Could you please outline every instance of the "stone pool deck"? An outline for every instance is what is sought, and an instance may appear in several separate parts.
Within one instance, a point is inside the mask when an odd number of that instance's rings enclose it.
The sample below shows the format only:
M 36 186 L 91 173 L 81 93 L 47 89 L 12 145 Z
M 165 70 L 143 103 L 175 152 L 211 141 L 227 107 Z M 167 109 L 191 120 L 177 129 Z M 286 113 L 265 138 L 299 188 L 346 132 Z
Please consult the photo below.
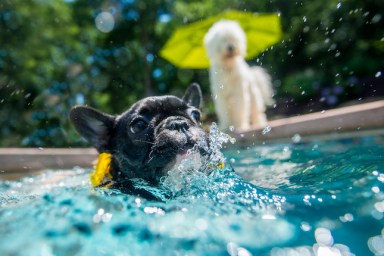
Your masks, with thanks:
M 236 146 L 241 145 L 245 145 L 267 143 L 274 143 L 292 141 L 292 137 L 300 135 L 301 141 L 312 140 L 314 137 L 322 139 L 333 139 L 343 137 L 348 137 L 384 134 L 384 100 L 374 102 L 345 107 L 331 110 L 276 120 L 270 121 L 267 127 L 254 127 L 249 130 L 236 132 L 231 135 L 237 139 Z M 0 148 L 0 179 L 9 179 L 16 178 L 38 170 L 42 170 L 50 168 L 59 169 L 73 168 L 74 166 L 85 167 L 91 167 L 98 156 L 96 150 L 89 148 L 46 148 L 42 149 L 32 148 Z
M 343 137 L 364 136 L 370 134 L 384 134 L 384 100 L 350 106 L 319 112 L 303 115 L 270 121 L 267 127 L 255 127 L 245 131 L 239 131 L 230 135 L 236 138 L 238 143 L 245 144 L 253 143 L 258 144 L 266 142 L 271 142 L 271 143 L 291 140 L 293 136 L 297 134 L 305 140 L 309 140 L 314 137 L 325 139 L 333 139 Z

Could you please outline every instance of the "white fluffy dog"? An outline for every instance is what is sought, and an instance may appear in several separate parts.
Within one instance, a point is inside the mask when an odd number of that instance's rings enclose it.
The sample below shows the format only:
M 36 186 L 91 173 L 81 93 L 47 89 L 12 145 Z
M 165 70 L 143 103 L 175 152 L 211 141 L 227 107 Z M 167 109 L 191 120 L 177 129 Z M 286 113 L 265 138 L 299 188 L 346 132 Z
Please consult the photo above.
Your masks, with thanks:
M 222 20 L 215 23 L 209 30 L 205 36 L 204 43 L 211 64 L 210 71 L 210 85 L 220 128 L 225 130 L 232 126 L 239 130 L 243 130 L 247 129 L 251 126 L 267 126 L 267 121 L 265 113 L 266 105 L 273 105 L 271 80 L 269 75 L 260 67 L 250 67 L 244 59 L 246 52 L 246 35 L 238 23 L 234 21 L 226 20 Z

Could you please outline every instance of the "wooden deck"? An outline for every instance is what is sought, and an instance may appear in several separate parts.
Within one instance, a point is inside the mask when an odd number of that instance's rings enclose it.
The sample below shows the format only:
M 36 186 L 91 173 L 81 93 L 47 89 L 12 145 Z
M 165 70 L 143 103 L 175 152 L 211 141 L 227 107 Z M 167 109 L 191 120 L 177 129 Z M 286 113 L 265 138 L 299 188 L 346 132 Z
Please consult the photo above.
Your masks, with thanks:
M 242 131 L 231 135 L 237 139 L 235 146 L 241 145 L 258 144 L 267 142 L 271 143 L 291 141 L 293 136 L 299 134 L 303 141 L 309 139 L 313 136 L 324 139 L 330 139 L 338 137 L 364 136 L 371 134 L 384 134 L 384 100 L 352 106 L 294 117 L 270 121 L 268 127 L 256 127 L 250 130 Z M 60 169 L 73 168 L 74 166 L 87 167 L 92 167 L 97 157 L 96 150 L 88 148 L 81 149 L 77 148 L 47 148 L 43 149 L 29 148 L 0 148 L 0 179 L 4 179 L 21 175 L 35 171 L 49 168 Z

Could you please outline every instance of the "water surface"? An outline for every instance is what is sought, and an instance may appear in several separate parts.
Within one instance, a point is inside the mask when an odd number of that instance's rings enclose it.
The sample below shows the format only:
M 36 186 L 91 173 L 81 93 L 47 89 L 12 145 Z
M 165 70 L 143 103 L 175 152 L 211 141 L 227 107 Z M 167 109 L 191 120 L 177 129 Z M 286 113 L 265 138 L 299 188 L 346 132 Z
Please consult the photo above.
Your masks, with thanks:
M 158 196 L 161 200 L 153 201 L 107 189 L 92 189 L 89 183 L 89 169 L 75 168 L 71 170 L 54 171 L 48 170 L 38 176 L 25 178 L 18 181 L 0 181 L 0 255 L 367 255 L 384 253 L 383 221 L 384 203 L 383 185 L 384 179 L 384 137 L 367 137 L 357 139 L 347 139 L 335 141 L 254 146 L 224 151 L 226 166 L 222 169 L 217 168 L 209 175 L 200 172 L 174 173 L 166 180 L 167 188 L 151 188 L 141 181 L 136 183 Z

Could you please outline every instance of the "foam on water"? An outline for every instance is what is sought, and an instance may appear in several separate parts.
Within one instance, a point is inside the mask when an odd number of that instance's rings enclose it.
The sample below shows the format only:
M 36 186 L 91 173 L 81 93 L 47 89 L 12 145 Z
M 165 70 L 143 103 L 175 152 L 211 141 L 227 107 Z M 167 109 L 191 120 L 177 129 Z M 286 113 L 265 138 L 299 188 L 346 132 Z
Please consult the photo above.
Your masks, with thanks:
M 252 147 L 248 149 L 224 151 L 228 159 L 234 158 L 233 165 L 235 172 L 220 150 L 231 138 L 217 130 L 213 124 L 208 145 L 198 145 L 210 153 L 201 157 L 195 149 L 180 157 L 179 162 L 162 181 L 159 187 L 151 187 L 142 180 L 134 180 L 134 184 L 157 196 L 160 201 L 151 201 L 109 189 L 93 189 L 89 183 L 89 170 L 78 168 L 60 171 L 47 171 L 37 177 L 28 177 L 18 181 L 0 181 L 0 251 L 2 255 L 222 255 L 362 255 L 381 253 L 384 206 L 384 154 L 383 137 L 354 140 Z

